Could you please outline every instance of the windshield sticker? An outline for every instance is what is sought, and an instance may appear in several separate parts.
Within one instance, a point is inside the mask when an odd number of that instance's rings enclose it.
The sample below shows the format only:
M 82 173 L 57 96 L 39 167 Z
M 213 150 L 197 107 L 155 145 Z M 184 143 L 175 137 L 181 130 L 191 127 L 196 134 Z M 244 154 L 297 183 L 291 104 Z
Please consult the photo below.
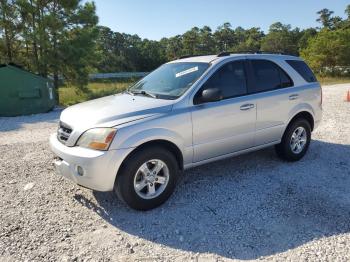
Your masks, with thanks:
M 178 73 L 174 76 L 177 78 L 190 73 L 195 72 L 199 70 L 198 67 L 198 66 L 191 68 L 181 72 Z

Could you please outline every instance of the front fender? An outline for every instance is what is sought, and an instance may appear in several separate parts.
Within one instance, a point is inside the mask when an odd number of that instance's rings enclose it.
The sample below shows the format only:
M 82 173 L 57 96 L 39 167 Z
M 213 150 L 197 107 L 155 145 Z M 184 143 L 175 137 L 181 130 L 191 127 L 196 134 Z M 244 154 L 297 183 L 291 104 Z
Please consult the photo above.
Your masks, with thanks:
M 149 142 L 155 140 L 165 140 L 173 143 L 178 146 L 180 150 L 185 146 L 183 143 L 183 139 L 180 135 L 173 131 L 163 128 L 151 128 L 146 130 L 142 130 L 133 134 L 127 138 L 119 145 L 119 149 L 125 148 L 136 147 L 137 147 L 147 142 Z
M 167 114 L 162 116 L 152 117 L 116 127 L 117 131 L 116 135 L 111 145 L 111 149 L 118 149 L 135 148 L 147 142 L 163 140 L 171 143 L 178 148 L 182 155 L 184 164 L 191 163 L 193 159 L 192 134 L 192 125 L 190 112 L 184 111 L 173 111 L 172 114 Z
M 111 146 L 111 149 L 120 149 L 135 148 L 145 143 L 157 140 L 164 140 L 172 143 L 178 147 L 182 154 L 184 161 L 187 162 L 192 160 L 192 156 L 193 154 L 190 147 L 186 147 L 184 143 L 184 139 L 177 133 L 171 130 L 164 128 L 156 127 L 158 128 L 151 128 L 144 130 L 140 130 L 132 133 L 127 131 L 123 132 L 123 131 L 118 134 L 118 130 L 115 139 Z

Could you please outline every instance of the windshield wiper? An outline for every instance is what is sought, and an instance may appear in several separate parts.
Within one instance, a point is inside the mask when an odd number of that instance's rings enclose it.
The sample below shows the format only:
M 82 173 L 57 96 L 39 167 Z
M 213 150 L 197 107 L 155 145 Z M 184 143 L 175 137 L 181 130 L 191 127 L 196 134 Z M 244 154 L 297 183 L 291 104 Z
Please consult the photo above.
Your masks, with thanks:
M 132 91 L 128 90 L 127 92 L 132 94 L 135 95 L 142 95 L 154 98 L 157 98 L 157 95 L 150 93 L 144 90 L 138 91 Z
M 123 92 L 131 95 L 133 95 L 135 94 L 128 89 Z

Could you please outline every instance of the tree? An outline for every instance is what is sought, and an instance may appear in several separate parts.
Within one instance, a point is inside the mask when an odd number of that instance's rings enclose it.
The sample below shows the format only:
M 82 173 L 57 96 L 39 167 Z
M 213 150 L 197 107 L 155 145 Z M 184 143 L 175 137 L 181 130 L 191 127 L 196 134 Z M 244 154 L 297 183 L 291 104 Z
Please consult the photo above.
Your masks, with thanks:
M 98 19 L 95 13 L 96 9 L 94 3 L 86 2 L 82 5 L 80 0 L 74 0 L 70 1 L 62 0 L 17 0 L 15 3 L 19 11 L 18 18 L 22 25 L 21 35 L 26 48 L 26 55 L 30 57 L 32 61 L 28 66 L 33 71 L 44 76 L 53 75 L 56 96 L 58 100 L 57 92 L 59 76 L 64 76 L 66 80 L 75 84 L 82 89 L 87 82 L 89 67 L 94 59 L 95 46 L 95 38 L 97 37 L 96 26 Z
M 93 65 L 98 68 L 100 73 L 113 72 L 119 63 L 118 58 L 119 52 L 117 51 L 120 46 L 120 43 L 116 41 L 117 36 L 110 28 L 102 26 L 97 27 L 98 32 L 98 36 L 96 40 L 96 60 Z
M 18 10 L 14 4 L 14 0 L 0 0 L 0 35 L 2 39 L 1 49 L 3 58 L 3 63 L 15 62 L 15 46 L 17 41 L 18 31 L 18 20 L 17 18 L 18 14 Z
M 338 16 L 335 16 L 331 18 L 331 29 L 339 29 L 343 27 L 344 27 L 344 22 L 342 18 Z
M 347 15 L 347 19 L 350 19 L 350 4 L 348 5 L 347 6 L 345 10 L 345 14 Z
M 260 50 L 261 45 L 261 41 L 264 36 L 264 33 L 258 28 L 254 27 L 247 30 L 242 29 L 244 28 L 239 27 L 235 29 L 236 42 L 237 42 L 235 46 L 231 48 L 230 52 L 231 51 L 236 52 L 245 52 L 249 51 L 252 52 L 256 52 Z
M 202 54 L 206 55 L 214 53 L 216 53 L 215 40 L 214 40 L 211 28 L 207 26 L 203 26 L 199 31 L 199 38 L 200 43 L 199 48 L 199 53 Z
M 100 72 L 132 71 L 136 70 L 138 66 L 137 63 L 141 56 L 140 52 L 141 44 L 142 40 L 136 35 L 129 35 L 111 31 L 108 27 L 98 27 L 98 37 L 96 41 L 97 43 L 97 48 L 98 58 L 94 64 L 96 68 L 98 68 Z
M 167 59 L 167 60 L 171 60 L 175 59 L 183 54 L 183 38 L 181 35 L 177 35 L 177 36 L 169 38 L 170 39 L 162 39 L 162 42 L 167 44 L 164 45 L 166 50 L 165 51 Z
M 312 38 L 308 41 L 308 46 L 301 51 L 301 55 L 309 64 L 316 72 L 323 73 L 330 71 L 331 73 L 335 72 L 335 68 L 338 66 L 348 66 L 350 59 L 350 29 L 341 29 L 332 31 L 332 30 L 325 29 L 320 31 L 316 37 Z
M 198 27 L 193 27 L 192 29 L 184 33 L 182 37 L 183 51 L 184 54 L 187 55 L 193 55 L 200 54 L 200 48 L 201 50 L 200 43 L 200 31 Z
M 345 28 L 350 28 L 350 4 L 348 5 L 347 6 L 345 10 L 345 13 L 347 17 L 344 21 L 343 19 L 343 23 L 342 27 Z
M 57 91 L 60 76 L 83 90 L 87 83 L 89 72 L 150 71 L 167 61 L 175 59 L 183 55 L 214 54 L 223 51 L 237 52 L 256 51 L 280 52 L 298 55 L 300 51 L 310 62 L 314 68 L 321 70 L 326 67 L 330 68 L 340 65 L 349 65 L 347 34 L 350 29 L 350 4 L 345 8 L 346 20 L 334 15 L 333 11 L 323 9 L 319 11 L 317 21 L 322 24 L 322 28 L 311 28 L 302 30 L 280 23 L 271 24 L 267 35 L 257 27 L 246 29 L 239 27 L 233 29 L 230 23 L 226 22 L 213 31 L 207 25 L 201 28 L 195 27 L 181 35 L 155 41 L 141 38 L 137 35 L 114 32 L 107 27 L 97 26 L 96 8 L 93 2 L 77 0 L 0 0 L 0 63 L 14 62 L 23 65 L 28 69 L 43 76 L 52 76 Z
M 334 12 L 329 10 L 330 9 L 325 8 L 317 12 L 317 13 L 319 16 L 316 21 L 322 24 L 323 27 L 326 28 L 330 29 L 332 25 L 332 18 L 331 18 Z
M 290 25 L 284 25 L 278 22 L 271 25 L 268 34 L 262 39 L 261 48 L 262 51 L 274 52 L 278 52 L 296 55 L 298 55 L 298 43 L 300 36 L 300 29 L 296 28 L 292 30 Z
M 217 49 L 219 52 L 223 51 L 227 51 L 233 47 L 234 47 L 235 43 L 235 33 L 233 29 L 232 31 L 232 27 L 230 23 L 226 22 L 221 26 L 219 26 L 214 34 L 214 38 L 216 43 Z
M 303 49 L 307 48 L 309 40 L 317 35 L 317 30 L 314 28 L 309 28 L 300 32 L 300 36 L 298 44 L 299 51 Z
M 166 62 L 167 61 L 165 56 L 162 50 L 160 42 L 146 39 L 144 39 L 140 44 L 140 56 L 138 60 L 137 69 L 141 71 L 151 71 L 160 65 Z
M 342 18 L 338 16 L 331 16 L 335 13 L 333 11 L 329 11 L 331 10 L 325 8 L 317 12 L 317 13 L 319 16 L 316 21 L 322 24 L 322 28 L 325 28 L 333 30 L 338 29 L 344 27 L 344 22 Z M 347 9 L 346 8 L 345 13 L 347 13 Z

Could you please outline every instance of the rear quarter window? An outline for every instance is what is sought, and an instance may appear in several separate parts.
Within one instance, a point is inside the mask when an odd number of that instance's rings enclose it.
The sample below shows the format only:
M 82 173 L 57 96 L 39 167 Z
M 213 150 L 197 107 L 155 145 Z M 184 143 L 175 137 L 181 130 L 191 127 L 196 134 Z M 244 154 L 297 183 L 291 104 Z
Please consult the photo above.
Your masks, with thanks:
M 315 76 L 312 71 L 304 61 L 296 60 L 286 60 L 287 63 L 302 76 L 305 81 L 310 82 L 317 82 L 317 80 Z

